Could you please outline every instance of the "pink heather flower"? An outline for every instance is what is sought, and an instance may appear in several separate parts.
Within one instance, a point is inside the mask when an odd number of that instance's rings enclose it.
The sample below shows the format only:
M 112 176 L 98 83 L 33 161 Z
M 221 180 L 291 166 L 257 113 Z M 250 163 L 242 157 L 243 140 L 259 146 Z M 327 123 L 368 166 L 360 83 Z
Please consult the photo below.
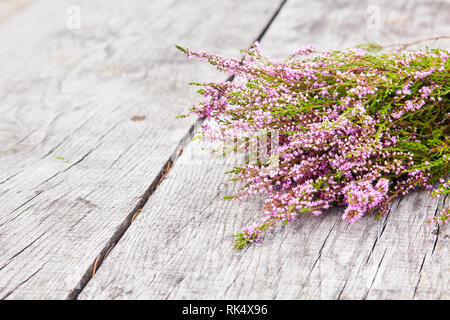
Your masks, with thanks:
M 446 209 L 444 209 L 439 215 L 435 217 L 431 217 L 427 219 L 427 223 L 429 226 L 438 225 L 447 225 L 450 217 L 450 208 Z

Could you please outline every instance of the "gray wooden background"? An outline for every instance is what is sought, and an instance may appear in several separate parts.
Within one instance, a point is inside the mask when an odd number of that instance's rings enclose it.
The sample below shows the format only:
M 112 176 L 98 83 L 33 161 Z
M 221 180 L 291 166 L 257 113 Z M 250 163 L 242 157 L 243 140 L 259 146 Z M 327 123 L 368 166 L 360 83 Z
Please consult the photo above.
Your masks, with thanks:
M 266 55 L 283 58 L 302 45 L 313 44 L 320 48 L 339 49 L 373 41 L 383 44 L 401 43 L 434 36 L 450 34 L 450 0 L 380 1 L 256 0 L 176 0 L 160 1 L 128 0 L 1 0 L 0 8 L 0 299 L 412 299 L 448 299 L 450 262 L 448 228 L 428 228 L 423 221 L 448 205 L 448 199 L 431 200 L 425 192 L 415 192 L 394 202 L 390 213 L 380 222 L 368 216 L 349 226 L 341 220 L 339 209 L 318 217 L 303 215 L 296 222 L 268 233 L 263 242 L 239 251 L 233 250 L 232 235 L 261 216 L 262 198 L 239 202 L 224 201 L 222 197 L 240 186 L 228 183 L 224 172 L 234 163 L 206 154 L 197 142 L 189 142 L 197 123 L 195 119 L 174 119 L 198 99 L 193 88 L 186 84 L 191 81 L 223 80 L 227 77 L 205 64 L 187 59 L 173 47 L 175 43 L 192 48 L 208 50 L 224 55 L 239 56 L 239 51 L 258 38 Z M 421 44 L 449 48 L 448 40 Z

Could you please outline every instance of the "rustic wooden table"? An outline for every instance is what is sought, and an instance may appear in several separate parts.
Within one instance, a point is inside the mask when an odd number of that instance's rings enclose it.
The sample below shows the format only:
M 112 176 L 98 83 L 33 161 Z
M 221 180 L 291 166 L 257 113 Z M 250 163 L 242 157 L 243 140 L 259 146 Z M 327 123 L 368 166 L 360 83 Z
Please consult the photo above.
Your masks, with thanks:
M 403 42 L 450 33 L 450 1 L 413 1 L 221 0 L 146 1 L 142 0 L 35 0 L 8 7 L 0 22 L 0 299 L 353 299 L 449 299 L 450 233 L 449 228 L 429 229 L 423 221 L 446 205 L 446 199 L 432 200 L 423 192 L 414 192 L 392 204 L 392 211 L 380 222 L 368 216 L 349 226 L 339 218 L 339 209 L 319 217 L 301 216 L 295 223 L 268 233 L 263 242 L 239 251 L 233 250 L 232 235 L 261 215 L 261 198 L 240 202 L 225 201 L 222 196 L 239 187 L 229 183 L 224 173 L 230 164 L 203 152 L 200 145 L 190 140 L 196 119 L 174 119 L 197 100 L 194 88 L 187 85 L 189 81 L 218 80 L 226 78 L 207 65 L 186 58 L 174 48 L 174 43 L 234 56 L 256 39 L 260 39 L 264 53 L 274 57 L 285 57 L 296 48 L 306 44 L 313 44 L 320 48 L 339 49 L 373 41 L 385 44 Z M 448 40 L 428 44 L 448 48 Z

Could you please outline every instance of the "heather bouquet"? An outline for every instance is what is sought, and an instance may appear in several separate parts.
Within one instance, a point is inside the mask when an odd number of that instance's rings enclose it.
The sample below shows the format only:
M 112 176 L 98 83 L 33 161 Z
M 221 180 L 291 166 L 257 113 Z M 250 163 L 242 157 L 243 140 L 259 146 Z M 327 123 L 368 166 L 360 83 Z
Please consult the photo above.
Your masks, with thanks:
M 449 52 L 441 49 L 428 49 L 420 51 L 392 51 L 372 53 L 373 47 L 355 48 L 342 51 L 319 51 L 311 46 L 301 47 L 285 60 L 274 60 L 262 55 L 259 45 L 255 43 L 250 49 L 242 50 L 243 59 L 226 58 L 206 52 L 194 51 L 176 46 L 188 56 L 206 61 L 232 77 L 233 81 L 197 83 L 202 100 L 191 108 L 190 113 L 205 119 L 200 132 L 200 138 L 229 145 L 229 141 L 234 141 L 233 150 L 250 151 L 253 137 L 262 132 L 267 133 L 267 152 L 271 154 L 268 161 L 261 161 L 256 157 L 231 171 L 234 180 L 242 182 L 241 190 L 227 198 L 240 199 L 258 193 L 266 194 L 266 198 L 261 220 L 235 234 L 236 248 L 241 248 L 250 242 L 260 241 L 263 232 L 277 223 L 290 223 L 300 214 L 319 215 L 333 206 L 344 206 L 342 219 L 351 224 L 366 214 L 373 214 L 377 219 L 386 214 L 393 199 L 415 188 L 428 188 L 432 197 L 449 194 L 450 116 L 449 109 L 450 91 Z M 446 223 L 450 214 L 446 207 L 443 212 L 429 219 L 427 223 Z

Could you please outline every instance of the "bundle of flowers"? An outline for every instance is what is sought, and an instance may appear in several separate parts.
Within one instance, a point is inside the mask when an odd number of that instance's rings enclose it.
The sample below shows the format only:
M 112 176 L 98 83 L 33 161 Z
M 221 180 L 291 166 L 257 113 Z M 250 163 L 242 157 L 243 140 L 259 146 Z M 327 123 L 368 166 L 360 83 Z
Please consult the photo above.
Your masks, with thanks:
M 228 198 L 240 199 L 258 193 L 267 195 L 262 220 L 235 235 L 237 249 L 251 242 L 260 241 L 262 233 L 279 222 L 285 224 L 292 221 L 300 214 L 319 215 L 333 206 L 344 206 L 342 217 L 347 223 L 355 222 L 366 214 L 374 214 L 376 218 L 386 215 L 393 199 L 415 188 L 428 188 L 432 197 L 449 194 L 448 172 L 450 154 L 449 145 L 450 120 L 449 105 L 450 95 L 449 52 L 441 49 L 428 49 L 421 51 L 391 51 L 375 53 L 361 47 L 340 51 L 318 51 L 313 46 L 301 47 L 285 60 L 274 60 L 262 55 L 257 42 L 250 49 L 242 50 L 243 59 L 228 58 L 201 51 L 195 51 L 176 46 L 188 56 L 209 62 L 219 70 L 233 76 L 233 81 L 193 84 L 200 86 L 201 101 L 192 107 L 189 114 L 195 114 L 205 119 L 200 134 L 203 139 L 228 144 L 230 140 L 235 142 L 234 149 L 248 151 L 252 137 L 261 132 L 267 132 L 269 161 L 249 161 L 231 171 L 234 180 L 243 182 L 242 190 Z M 450 214 L 447 207 L 443 212 L 429 219 L 428 223 L 446 223 Z

